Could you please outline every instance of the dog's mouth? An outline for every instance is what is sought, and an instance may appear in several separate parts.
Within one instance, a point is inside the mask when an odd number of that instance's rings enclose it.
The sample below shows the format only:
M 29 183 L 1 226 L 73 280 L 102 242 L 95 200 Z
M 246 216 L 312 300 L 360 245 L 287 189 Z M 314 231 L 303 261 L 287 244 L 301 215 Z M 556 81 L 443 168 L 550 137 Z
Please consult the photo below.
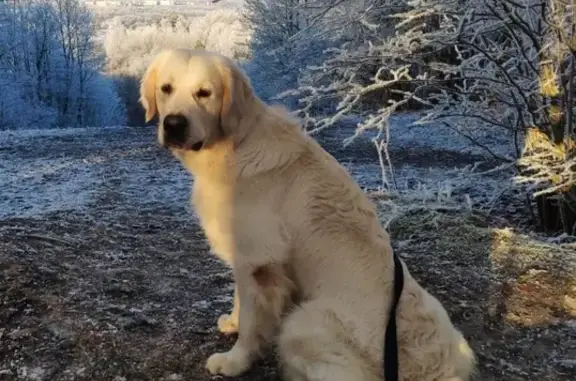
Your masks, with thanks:
M 204 147 L 204 141 L 199 141 L 192 144 L 169 142 L 164 145 L 166 148 L 177 149 L 181 150 L 198 152 L 199 151 Z
M 193 151 L 198 151 L 202 149 L 204 145 L 204 141 L 198 141 L 190 146 L 189 149 Z

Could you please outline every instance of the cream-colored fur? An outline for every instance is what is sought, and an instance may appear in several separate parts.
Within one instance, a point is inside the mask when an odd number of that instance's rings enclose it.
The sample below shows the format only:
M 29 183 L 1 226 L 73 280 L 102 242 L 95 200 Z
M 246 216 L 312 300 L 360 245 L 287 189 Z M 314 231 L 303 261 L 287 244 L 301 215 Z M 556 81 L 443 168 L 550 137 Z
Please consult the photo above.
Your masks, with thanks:
M 232 61 L 214 53 L 185 50 L 168 50 L 159 54 L 148 68 L 141 85 L 141 99 L 149 119 L 159 112 L 159 142 L 164 145 L 162 119 L 170 113 L 181 113 L 191 120 L 188 142 L 205 141 L 202 150 L 169 147 L 194 177 L 193 204 L 213 251 L 232 267 L 236 284 L 235 301 L 232 313 L 219 318 L 218 327 L 228 334 L 239 329 L 237 342 L 229 352 L 209 356 L 206 367 L 213 374 L 236 376 L 247 370 L 266 344 L 276 342 L 286 379 L 292 381 L 374 381 L 383 379 L 382 367 L 385 329 L 388 319 L 393 287 L 393 262 L 389 236 L 381 227 L 373 205 L 341 165 L 302 131 L 283 109 L 266 105 L 255 96 L 248 80 Z M 399 306 L 398 324 L 400 379 L 405 381 L 468 380 L 474 366 L 474 356 L 466 341 L 453 325 L 441 304 L 418 284 L 404 266 L 405 284 Z M 210 89 L 211 96 L 200 99 L 193 96 L 199 88 Z M 166 96 L 159 89 L 165 83 L 172 84 L 172 93 Z

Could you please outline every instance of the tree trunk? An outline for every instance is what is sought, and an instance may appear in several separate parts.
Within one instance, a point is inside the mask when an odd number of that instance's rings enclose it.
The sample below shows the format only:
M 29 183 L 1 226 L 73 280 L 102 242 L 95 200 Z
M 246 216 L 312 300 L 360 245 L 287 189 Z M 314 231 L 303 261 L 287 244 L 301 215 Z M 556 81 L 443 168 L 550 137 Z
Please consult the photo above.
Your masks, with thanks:
M 576 202 L 574 202 L 576 195 L 576 188 L 574 188 L 566 194 L 540 195 L 536 197 L 536 201 L 538 214 L 538 226 L 540 230 L 547 234 L 565 233 L 572 235 L 576 234 Z

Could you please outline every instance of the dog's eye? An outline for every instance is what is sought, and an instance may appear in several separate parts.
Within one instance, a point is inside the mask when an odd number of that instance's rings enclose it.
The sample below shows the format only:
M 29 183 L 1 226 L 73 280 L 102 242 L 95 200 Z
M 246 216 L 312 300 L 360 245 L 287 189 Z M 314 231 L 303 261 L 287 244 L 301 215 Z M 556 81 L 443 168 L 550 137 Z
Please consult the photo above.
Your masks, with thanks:
M 160 89 L 165 94 L 170 94 L 172 91 L 172 86 L 169 84 L 163 84 Z
M 201 89 L 196 92 L 196 97 L 201 98 L 206 98 L 210 96 L 211 95 L 211 91 L 207 89 Z

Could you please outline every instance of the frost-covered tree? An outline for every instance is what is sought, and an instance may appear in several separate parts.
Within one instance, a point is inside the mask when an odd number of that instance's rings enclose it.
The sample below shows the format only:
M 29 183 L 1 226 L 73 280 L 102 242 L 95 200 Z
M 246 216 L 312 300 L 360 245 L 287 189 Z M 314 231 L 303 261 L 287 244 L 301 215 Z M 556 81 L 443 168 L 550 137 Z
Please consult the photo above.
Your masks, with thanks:
M 93 75 L 97 75 L 103 64 L 102 58 L 95 56 L 93 38 L 95 31 L 94 24 L 91 12 L 81 3 L 77 0 L 49 0 L 53 9 L 57 27 L 56 38 L 61 54 L 62 71 L 63 77 L 60 83 L 61 88 L 59 92 L 61 98 L 59 102 L 60 114 L 69 116 L 70 120 L 62 121 L 67 124 L 75 124 L 82 125 L 86 122 L 85 117 L 85 112 L 87 93 L 87 86 L 90 82 Z
M 522 156 L 519 163 L 524 169 L 520 180 L 539 187 L 539 194 L 550 192 L 565 201 L 573 198 L 574 171 L 576 166 L 572 164 L 574 128 L 573 76 L 574 58 L 574 3 L 566 0 L 413 0 L 409 1 L 364 2 L 365 10 L 352 38 L 327 52 L 322 64 L 307 68 L 300 76 L 297 91 L 286 93 L 301 99 L 299 112 L 314 129 L 330 127 L 349 114 L 360 117 L 357 134 L 373 127 L 381 131 L 375 142 L 382 152 L 390 138 L 387 133 L 388 118 L 399 109 L 416 103 L 428 109 L 420 123 L 441 123 L 450 127 L 490 153 L 499 160 L 513 162 Z M 496 135 L 509 137 L 511 149 L 508 155 L 498 155 L 480 143 L 479 135 Z M 540 132 L 538 142 L 546 137 L 550 140 L 536 150 L 522 151 L 522 138 L 530 128 Z M 564 230 L 571 232 L 574 228 L 571 219 L 562 217 Z M 329 114 L 318 105 L 332 105 Z M 552 147 L 563 154 L 551 154 Z M 552 165 L 551 156 L 558 158 Z M 382 25 L 389 20 L 394 23 Z
M 15 94 L 11 97 L 4 97 L 1 105 L 3 118 L 2 122 L 3 128 L 32 125 L 43 122 L 49 125 L 56 123 L 56 113 L 50 103 L 49 90 L 51 83 L 51 59 L 54 53 L 54 43 L 52 36 L 55 30 L 55 23 L 48 4 L 43 2 L 15 2 L 11 4 L 3 5 L 4 25 L 0 32 L 1 45 L 9 46 L 0 57 L 0 66 L 3 79 L 0 83 L 0 90 L 4 94 Z
M 321 64 L 325 56 L 324 51 L 353 39 L 364 11 L 364 1 L 336 0 L 246 0 L 244 18 L 251 31 L 251 59 L 245 68 L 253 80 L 256 89 L 263 98 L 268 99 L 287 89 L 297 86 L 301 71 L 308 66 Z
M 100 73 L 100 60 L 94 55 L 93 38 L 93 24 L 91 16 L 87 9 L 76 0 L 17 0 L 7 4 L 0 4 L 1 25 L 0 32 L 0 92 L 11 95 L 0 100 L 0 127 L 5 128 L 12 128 L 97 125 L 122 124 L 125 116 L 120 108 L 116 107 L 117 97 L 110 93 L 111 82 Z M 99 100 L 99 107 L 106 102 L 101 100 L 108 95 L 108 108 L 115 113 L 96 113 L 89 111 L 95 107 L 91 102 Z M 107 119 L 101 115 L 108 115 Z

